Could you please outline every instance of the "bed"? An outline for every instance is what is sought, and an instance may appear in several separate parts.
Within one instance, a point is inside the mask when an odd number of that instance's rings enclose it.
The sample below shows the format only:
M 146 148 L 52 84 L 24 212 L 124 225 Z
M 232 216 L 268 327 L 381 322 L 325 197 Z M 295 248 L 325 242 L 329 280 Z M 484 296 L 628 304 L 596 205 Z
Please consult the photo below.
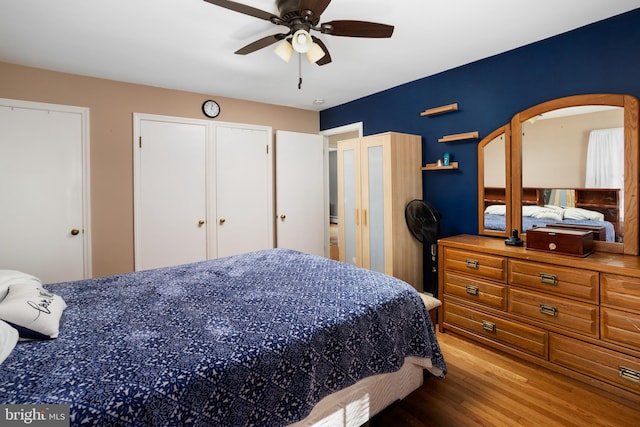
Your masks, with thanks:
M 523 206 L 522 231 L 524 233 L 531 228 L 542 227 L 554 224 L 582 225 L 587 226 L 604 227 L 607 242 L 616 242 L 616 234 L 614 226 L 612 223 L 603 219 L 598 215 L 592 215 L 581 209 L 571 209 L 574 217 L 566 217 L 564 212 L 569 210 L 554 206 L 553 207 Z M 484 219 L 484 227 L 488 230 L 495 230 L 504 231 L 505 227 L 505 216 L 503 212 L 504 206 L 492 205 L 485 210 Z
M 41 403 L 70 405 L 71 425 L 197 425 L 236 426 L 335 425 L 358 425 L 395 400 L 403 397 L 421 385 L 424 369 L 441 378 L 447 370 L 429 315 L 419 295 L 411 286 L 395 278 L 328 259 L 285 249 L 272 249 L 209 261 L 81 281 L 46 285 L 44 292 L 60 298 L 59 329 L 47 332 L 57 337 L 19 342 L 2 363 L 0 374 L 0 402 L 8 404 Z M 3 305 L 16 290 L 9 286 L 7 296 L 0 303 L 0 318 L 4 318 Z
M 623 224 L 620 206 L 623 205 L 621 190 L 606 188 L 587 188 L 553 189 L 530 187 L 523 187 L 522 192 L 522 233 L 532 228 L 551 225 L 578 225 L 590 227 L 603 227 L 606 234 L 606 241 L 611 242 L 621 241 L 623 233 Z M 505 231 L 505 189 L 497 187 L 485 187 L 484 192 L 484 229 L 488 230 Z

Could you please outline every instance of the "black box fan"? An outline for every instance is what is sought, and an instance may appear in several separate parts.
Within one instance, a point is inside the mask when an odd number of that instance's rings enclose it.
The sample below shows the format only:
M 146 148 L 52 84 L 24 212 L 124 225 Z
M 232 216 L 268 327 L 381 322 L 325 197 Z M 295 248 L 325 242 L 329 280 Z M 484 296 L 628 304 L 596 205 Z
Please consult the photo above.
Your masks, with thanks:
M 405 208 L 405 219 L 408 227 L 412 235 L 421 243 L 425 246 L 430 244 L 431 258 L 431 268 L 433 275 L 433 287 L 432 294 L 437 298 L 437 240 L 440 234 L 440 226 L 441 214 L 426 201 L 416 199 L 409 202 Z

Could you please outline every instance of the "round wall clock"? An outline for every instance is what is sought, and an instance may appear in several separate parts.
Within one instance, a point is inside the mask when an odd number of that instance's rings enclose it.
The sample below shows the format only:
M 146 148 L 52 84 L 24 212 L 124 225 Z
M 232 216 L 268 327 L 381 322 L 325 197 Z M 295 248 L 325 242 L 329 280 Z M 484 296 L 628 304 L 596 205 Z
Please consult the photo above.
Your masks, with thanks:
M 218 103 L 212 100 L 208 100 L 203 103 L 202 108 L 203 113 L 209 118 L 213 118 L 217 117 L 220 113 L 220 107 Z

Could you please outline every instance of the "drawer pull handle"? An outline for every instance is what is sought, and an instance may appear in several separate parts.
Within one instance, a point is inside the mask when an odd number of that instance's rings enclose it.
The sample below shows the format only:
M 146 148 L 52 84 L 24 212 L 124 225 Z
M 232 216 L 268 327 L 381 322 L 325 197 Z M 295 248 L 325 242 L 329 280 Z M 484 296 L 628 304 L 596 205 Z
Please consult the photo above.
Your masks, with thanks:
M 639 383 L 640 383 L 640 372 L 632 369 L 621 366 L 619 368 L 619 374 L 622 378 Z
M 482 321 L 482 325 L 483 329 L 488 330 L 486 331 L 494 332 L 496 331 L 496 327 L 495 323 L 490 322 L 486 321 Z
M 476 271 L 479 267 L 479 261 L 477 260 L 467 259 L 466 262 L 466 267 L 472 269 L 476 269 Z
M 558 316 L 558 309 L 555 307 L 543 304 L 541 304 L 540 307 L 540 313 L 551 316 L 556 317 Z
M 475 286 L 470 285 L 466 285 L 466 293 L 472 295 L 479 295 L 479 288 Z
M 539 275 L 540 281 L 541 283 L 556 286 L 558 285 L 558 280 L 557 276 L 552 274 L 540 273 Z

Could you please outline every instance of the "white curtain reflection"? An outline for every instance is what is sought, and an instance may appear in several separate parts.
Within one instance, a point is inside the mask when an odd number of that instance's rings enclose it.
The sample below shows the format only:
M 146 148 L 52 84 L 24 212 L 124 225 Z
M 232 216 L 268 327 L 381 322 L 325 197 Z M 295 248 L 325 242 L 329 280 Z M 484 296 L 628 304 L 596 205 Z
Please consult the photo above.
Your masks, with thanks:
M 606 129 L 594 130 L 590 131 L 587 153 L 586 175 L 585 188 L 616 188 L 620 189 L 620 207 L 624 207 L 624 129 L 622 127 Z M 620 209 L 621 220 L 624 213 L 624 209 Z

